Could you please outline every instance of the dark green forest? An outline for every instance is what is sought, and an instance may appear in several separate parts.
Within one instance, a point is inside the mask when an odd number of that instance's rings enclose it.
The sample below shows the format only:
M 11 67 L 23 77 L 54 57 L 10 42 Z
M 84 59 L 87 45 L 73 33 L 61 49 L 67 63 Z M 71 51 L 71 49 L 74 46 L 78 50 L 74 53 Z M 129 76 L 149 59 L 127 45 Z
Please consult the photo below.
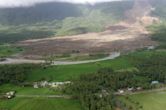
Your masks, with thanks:
M 26 79 L 27 74 L 32 70 L 39 67 L 39 65 L 31 64 L 23 64 L 21 65 L 0 65 L 0 85 L 10 83 L 10 84 L 14 84 L 19 85 L 19 84 L 24 82 Z
M 114 94 L 114 93 L 120 89 L 135 88 L 140 87 L 144 89 L 144 90 L 149 89 L 155 88 L 155 86 L 150 84 L 153 81 L 158 81 L 163 84 L 165 84 L 166 82 L 166 60 L 165 55 L 158 54 L 154 54 L 149 57 L 150 58 L 144 58 L 146 57 L 139 58 L 134 56 L 130 56 L 130 57 L 133 61 L 133 63 L 136 67 L 138 69 L 131 71 L 126 71 L 128 70 L 120 71 L 114 71 L 110 68 L 104 68 L 99 70 L 98 72 L 86 75 L 82 75 L 79 79 L 74 81 L 74 83 L 65 89 L 65 92 L 72 94 L 74 98 L 79 99 L 82 105 L 85 109 L 86 110 L 114 110 L 117 106 L 121 107 L 118 100 Z M 124 107 L 126 108 L 120 108 L 123 110 L 136 110 L 126 106 Z

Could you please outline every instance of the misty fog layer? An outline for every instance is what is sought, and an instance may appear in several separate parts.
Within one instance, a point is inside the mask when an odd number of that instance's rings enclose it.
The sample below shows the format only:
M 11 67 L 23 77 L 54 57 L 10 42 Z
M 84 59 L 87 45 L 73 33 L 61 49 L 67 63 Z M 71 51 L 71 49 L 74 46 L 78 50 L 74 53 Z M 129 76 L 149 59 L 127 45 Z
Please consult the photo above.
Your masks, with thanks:
M 122 1 L 120 0 L 0 0 L 0 7 L 21 7 L 26 6 L 24 7 L 28 6 L 32 6 L 39 3 L 54 2 L 62 2 L 77 3 L 81 3 L 85 4 L 86 3 L 93 4 L 101 2 L 116 1 Z

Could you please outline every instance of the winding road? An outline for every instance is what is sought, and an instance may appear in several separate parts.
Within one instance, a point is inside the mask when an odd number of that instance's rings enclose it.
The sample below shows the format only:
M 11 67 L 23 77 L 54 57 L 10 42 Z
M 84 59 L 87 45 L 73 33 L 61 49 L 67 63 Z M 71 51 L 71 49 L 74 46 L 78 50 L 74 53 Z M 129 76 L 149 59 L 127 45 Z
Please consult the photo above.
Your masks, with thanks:
M 54 62 L 50 65 L 68 65 L 81 64 L 92 63 L 102 61 L 114 59 L 120 56 L 121 55 L 120 52 L 114 52 L 112 53 L 107 57 L 99 59 L 93 60 L 78 61 L 52 61 Z M 19 64 L 30 63 L 37 64 L 41 63 L 45 63 L 45 61 L 43 60 L 32 60 L 26 59 L 12 58 L 6 58 L 6 60 L 4 61 L 0 61 L 0 65 L 9 64 Z

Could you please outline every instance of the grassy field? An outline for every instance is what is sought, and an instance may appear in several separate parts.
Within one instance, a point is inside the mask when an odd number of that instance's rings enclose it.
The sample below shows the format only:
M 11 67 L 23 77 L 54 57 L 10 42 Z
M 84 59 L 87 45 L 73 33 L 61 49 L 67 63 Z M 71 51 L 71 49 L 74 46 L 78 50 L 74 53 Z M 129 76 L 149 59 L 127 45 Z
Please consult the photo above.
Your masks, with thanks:
M 42 68 L 36 69 L 29 73 L 27 81 L 48 80 L 57 81 L 61 81 L 70 80 L 78 78 L 81 74 L 86 74 L 97 71 L 97 70 L 101 68 L 108 67 L 115 69 L 113 70 L 129 69 L 133 68 L 135 64 L 139 62 L 139 60 L 146 59 L 150 57 L 150 56 L 159 55 L 166 55 L 166 51 L 160 50 L 155 50 L 153 51 L 143 51 L 131 53 L 129 55 L 125 55 L 113 60 L 104 61 L 95 63 L 84 64 L 76 65 L 56 66 L 48 67 L 44 69 L 45 68 Z M 59 99 L 38 98 L 15 98 L 11 100 L 0 100 L 0 109 L 19 110 L 82 110 L 80 105 L 78 101 L 77 100 L 65 99 L 57 98 Z M 164 110 L 165 105 L 166 105 L 165 101 L 166 97 L 166 92 L 161 92 L 159 93 L 152 93 L 135 95 L 129 96 L 134 102 L 139 102 L 142 107 L 143 105 L 143 110 Z M 61 94 L 61 92 L 56 90 L 53 90 L 46 88 L 35 89 L 31 87 L 20 87 L 12 85 L 6 84 L 8 85 L 4 85 L 0 86 L 1 93 L 9 91 L 14 90 L 19 94 L 32 95 L 50 95 L 55 94 L 53 95 Z M 123 100 L 125 101 L 125 97 Z
M 59 95 L 63 93 L 60 91 L 61 90 L 46 88 L 40 88 L 36 89 L 32 87 L 24 87 L 8 84 L 4 84 L 6 85 L 1 85 L 0 88 L 0 93 L 5 93 L 11 91 L 16 91 L 17 95 Z
M 50 58 L 57 61 L 79 61 L 88 60 L 92 60 L 104 58 L 109 56 L 109 54 L 103 53 L 97 53 L 95 54 L 79 54 L 81 55 L 73 54 L 63 54 L 55 56 L 48 57 L 48 60 Z
M 132 101 L 140 103 L 140 105 L 144 108 L 141 110 L 164 110 L 166 107 L 166 91 L 162 91 L 162 92 L 146 93 L 134 95 L 129 96 L 130 100 L 132 100 Z M 126 100 L 126 104 L 127 102 L 129 105 L 129 101 L 128 103 Z M 130 103 L 130 105 L 131 104 L 133 103 Z
M 7 100 L 0 99 L 0 110 L 2 109 L 5 110 L 81 110 L 81 107 L 78 101 L 76 100 L 69 99 L 57 98 L 58 99 L 52 98 L 53 99 L 45 98 L 13 98 L 15 99 Z M 63 94 L 60 91 L 47 88 L 43 88 L 35 89 L 32 87 L 21 87 L 13 85 L 5 84 L 7 85 L 4 85 L 0 86 L 0 93 L 3 93 L 11 91 L 16 91 L 16 94 L 19 95 L 58 95 Z
M 79 102 L 73 99 L 54 98 L 17 98 L 17 97 L 15 98 L 10 100 L 6 100 L 0 99 L 0 110 L 82 110 Z M 5 84 L 0 86 L 0 93 L 3 93 L 11 91 L 16 91 L 16 94 L 19 95 L 58 95 L 63 94 L 58 90 L 46 88 L 41 88 L 35 89 L 32 87 L 21 87 L 9 84 Z
M 18 47 L 12 47 L 12 46 L 8 44 L 3 44 L 5 45 L 0 45 L 0 57 L 5 57 L 18 53 L 23 51 L 23 49 Z
M 81 74 L 86 74 L 94 72 L 100 69 L 101 68 L 107 68 L 107 67 L 111 68 L 115 70 L 126 69 L 135 67 L 134 66 L 134 64 L 138 63 L 141 59 L 145 59 L 151 56 L 156 55 L 166 55 L 166 51 L 144 51 L 140 52 L 135 52 L 128 55 L 125 55 L 120 57 L 113 60 L 104 61 L 100 62 L 85 64 L 73 65 L 57 66 L 53 66 L 45 68 L 41 68 L 33 70 L 32 72 L 28 74 L 27 82 L 28 81 L 32 81 L 45 80 L 62 81 L 70 80 L 78 78 Z
M 121 57 L 114 60 L 111 60 L 99 62 L 86 64 L 73 65 L 57 66 L 52 66 L 45 69 L 43 68 L 42 70 L 41 68 L 39 69 L 33 70 L 31 74 L 30 72 L 28 75 L 28 81 L 33 81 L 45 79 L 45 80 L 62 81 L 71 80 L 77 78 L 82 74 L 85 74 L 97 71 L 98 69 L 108 67 L 115 69 L 115 70 L 120 69 L 124 69 L 132 67 L 132 65 L 128 62 L 128 58 L 125 56 L 123 57 Z
M 76 100 L 71 99 L 55 98 L 21 98 L 17 98 L 17 97 L 15 98 L 10 100 L 6 100 L 0 99 L 0 110 L 81 110 L 81 107 L 78 101 Z M 7 85 L 4 85 L 0 86 L 0 93 L 3 93 L 11 91 L 16 91 L 16 94 L 19 95 L 58 95 L 63 94 L 60 91 L 47 88 L 43 88 L 35 89 L 32 87 L 21 87 L 13 85 L 5 84 Z
M 0 100 L 0 109 L 3 110 L 81 110 L 81 107 L 78 101 L 74 100 L 66 99 L 55 99 L 39 98 L 15 98 L 11 100 Z

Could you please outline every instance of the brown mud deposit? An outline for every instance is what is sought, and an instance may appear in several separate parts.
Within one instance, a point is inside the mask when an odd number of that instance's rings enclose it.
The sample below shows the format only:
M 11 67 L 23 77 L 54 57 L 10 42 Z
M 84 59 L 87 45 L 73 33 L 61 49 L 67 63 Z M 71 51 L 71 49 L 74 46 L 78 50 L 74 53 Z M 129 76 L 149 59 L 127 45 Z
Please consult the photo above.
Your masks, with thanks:
M 26 48 L 26 50 L 22 55 L 22 57 L 27 58 L 39 58 L 42 56 L 48 55 L 63 54 L 73 54 L 97 53 L 106 52 L 106 53 L 118 51 L 121 52 L 131 51 L 142 48 L 154 45 L 157 45 L 157 43 L 151 40 L 148 32 L 145 27 L 148 25 L 159 22 L 159 18 L 151 17 L 150 14 L 153 9 L 151 5 L 149 0 L 135 0 L 135 2 L 133 8 L 125 13 L 127 19 L 124 21 L 106 28 L 107 29 L 103 32 L 97 33 L 90 33 L 78 35 L 70 36 L 56 37 L 41 39 L 30 40 L 19 42 L 17 45 L 21 46 Z
M 84 53 L 91 53 L 108 52 L 106 53 L 117 51 L 121 51 L 119 52 L 126 51 L 130 51 L 141 48 L 157 44 L 153 41 L 151 41 L 150 36 L 149 38 L 148 33 L 144 27 L 138 24 L 129 25 L 125 23 L 118 23 L 120 24 L 108 27 L 106 31 L 98 33 L 90 33 L 78 35 L 71 36 L 57 37 L 48 38 L 42 39 L 29 40 L 20 42 L 17 45 L 21 46 L 26 48 L 26 50 L 22 55 L 23 57 L 28 58 L 35 58 L 35 56 L 40 56 L 57 54 L 61 54 L 68 53 L 68 54 L 77 53 L 83 54 Z

